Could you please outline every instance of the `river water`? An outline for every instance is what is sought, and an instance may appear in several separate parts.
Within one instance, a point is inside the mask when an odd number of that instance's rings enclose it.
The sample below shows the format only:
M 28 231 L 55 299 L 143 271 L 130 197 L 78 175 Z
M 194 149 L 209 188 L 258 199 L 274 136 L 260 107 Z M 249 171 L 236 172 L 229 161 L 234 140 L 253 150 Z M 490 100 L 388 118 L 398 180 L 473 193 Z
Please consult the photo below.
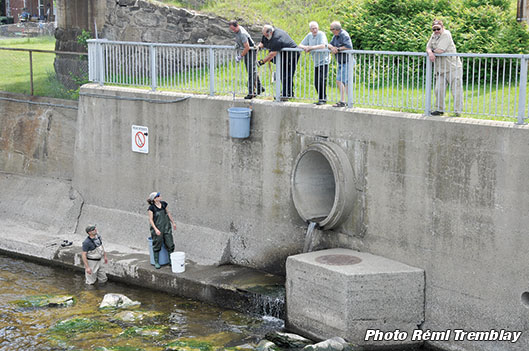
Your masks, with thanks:
M 130 351 L 142 350 L 151 351 L 179 349 L 202 350 L 228 349 L 234 346 L 258 342 L 267 331 L 281 328 L 282 320 L 251 316 L 163 293 L 112 282 L 93 288 L 85 286 L 83 273 L 40 265 L 0 255 L 0 351 L 53 350 L 101 350 Z M 141 303 L 140 307 L 134 310 L 135 316 L 141 316 L 141 320 L 128 321 L 119 318 L 126 312 L 118 310 L 100 310 L 99 305 L 106 293 L 119 293 Z M 35 296 L 50 295 L 73 295 L 76 304 L 66 307 L 29 307 L 27 301 L 35 301 Z

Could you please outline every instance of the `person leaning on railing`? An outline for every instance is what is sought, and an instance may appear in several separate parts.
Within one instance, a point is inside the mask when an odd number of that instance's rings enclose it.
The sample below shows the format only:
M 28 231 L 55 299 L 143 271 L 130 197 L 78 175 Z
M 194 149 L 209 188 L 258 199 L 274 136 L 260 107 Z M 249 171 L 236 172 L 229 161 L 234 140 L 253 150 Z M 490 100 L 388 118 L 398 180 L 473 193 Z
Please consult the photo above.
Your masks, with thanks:
M 431 62 L 434 62 L 436 79 L 435 88 L 435 94 L 436 98 L 435 109 L 430 115 L 442 115 L 445 111 L 445 96 L 447 85 L 449 85 L 454 101 L 453 105 L 456 117 L 461 114 L 462 110 L 463 93 L 462 86 L 462 64 L 460 58 L 456 56 L 442 56 L 436 57 L 435 54 L 452 53 L 456 53 L 457 51 L 450 32 L 444 28 L 442 20 L 433 20 L 432 30 L 433 32 L 427 44 L 426 51 Z
M 340 52 L 353 48 L 351 39 L 349 35 L 341 26 L 340 22 L 335 21 L 331 23 L 330 29 L 334 36 L 333 37 L 328 47 L 335 56 L 338 63 L 337 70 L 337 85 L 340 91 L 340 101 L 332 106 L 335 107 L 346 107 L 345 99 L 346 93 L 347 92 L 349 64 L 354 65 L 354 62 L 348 62 L 348 55 Z
M 258 46 L 260 48 L 267 48 L 270 52 L 265 58 L 258 61 L 259 66 L 271 61 L 276 64 L 276 57 L 279 53 L 280 57 L 282 89 L 280 100 L 283 101 L 287 101 L 294 96 L 293 93 L 293 80 L 297 64 L 300 54 L 298 51 L 284 51 L 281 49 L 290 48 L 297 48 L 297 45 L 291 37 L 284 31 L 280 29 L 272 27 L 271 25 L 264 25 L 262 31 L 263 36 Z
M 327 96 L 326 88 L 327 86 L 327 81 L 329 62 L 329 55 L 327 51 L 311 52 L 314 63 L 314 82 L 315 88 L 318 93 L 318 101 L 314 103 L 317 105 L 322 105 L 326 104 Z M 328 43 L 325 33 L 319 30 L 319 26 L 317 22 L 313 21 L 309 23 L 309 29 L 310 31 L 298 46 L 306 52 L 308 52 L 327 49 Z
M 254 42 L 244 27 L 240 26 L 237 21 L 233 20 L 229 22 L 229 29 L 235 34 L 236 48 L 242 52 L 236 58 L 237 63 L 243 59 L 248 73 L 248 94 L 244 99 L 250 99 L 264 92 L 265 90 L 262 86 L 257 71 L 257 51 L 253 50 L 255 46 Z

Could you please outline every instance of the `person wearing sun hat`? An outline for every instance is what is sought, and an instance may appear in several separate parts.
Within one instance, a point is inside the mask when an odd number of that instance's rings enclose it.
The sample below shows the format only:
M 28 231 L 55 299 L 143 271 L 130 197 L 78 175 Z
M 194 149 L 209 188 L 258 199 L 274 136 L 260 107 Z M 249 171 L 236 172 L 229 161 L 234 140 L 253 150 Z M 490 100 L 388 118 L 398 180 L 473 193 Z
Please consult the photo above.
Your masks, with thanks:
M 159 263 L 159 254 L 163 244 L 164 244 L 169 254 L 173 252 L 175 247 L 171 229 L 176 229 L 176 225 L 171 215 L 167 209 L 167 202 L 163 201 L 160 192 L 152 192 L 147 199 L 149 206 L 148 211 L 153 251 L 153 256 L 155 264 L 155 268 L 158 269 L 161 267 Z
M 431 62 L 434 62 L 436 83 L 435 84 L 435 97 L 436 95 L 435 109 L 430 115 L 442 115 L 445 111 L 445 97 L 447 85 L 449 86 L 452 93 L 454 110 L 456 116 L 460 115 L 462 111 L 463 96 L 462 83 L 462 78 L 463 72 L 461 59 L 456 56 L 440 56 L 438 57 L 434 54 L 451 53 L 457 53 L 456 48 L 450 32 L 444 28 L 442 20 L 435 19 L 432 25 L 432 34 L 427 44 L 426 51 Z
M 82 259 L 85 269 L 85 280 L 86 284 L 91 285 L 95 284 L 96 282 L 103 283 L 107 281 L 107 277 L 100 260 L 104 259 L 104 264 L 108 263 L 106 252 L 103 247 L 101 238 L 95 225 L 88 225 L 85 230 L 88 236 L 82 243 Z

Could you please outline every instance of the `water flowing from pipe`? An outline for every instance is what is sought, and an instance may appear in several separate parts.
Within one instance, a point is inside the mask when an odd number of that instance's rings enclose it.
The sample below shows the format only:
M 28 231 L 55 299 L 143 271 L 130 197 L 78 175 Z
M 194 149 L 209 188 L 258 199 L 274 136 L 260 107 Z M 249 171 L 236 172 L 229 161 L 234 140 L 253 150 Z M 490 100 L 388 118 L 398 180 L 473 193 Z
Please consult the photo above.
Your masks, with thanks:
M 312 251 L 313 245 L 313 240 L 314 232 L 318 223 L 310 221 L 309 224 L 306 234 L 305 239 L 303 253 L 309 252 Z

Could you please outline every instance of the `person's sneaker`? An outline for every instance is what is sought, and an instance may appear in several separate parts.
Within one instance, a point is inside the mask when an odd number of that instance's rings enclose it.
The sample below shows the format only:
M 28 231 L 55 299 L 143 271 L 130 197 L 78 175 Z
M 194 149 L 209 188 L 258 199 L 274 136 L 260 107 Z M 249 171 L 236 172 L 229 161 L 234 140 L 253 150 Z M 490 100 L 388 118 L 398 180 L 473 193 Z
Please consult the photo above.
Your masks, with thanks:
M 156 269 L 160 269 L 161 267 L 159 263 L 157 262 L 155 262 L 155 267 Z
M 289 101 L 291 99 L 287 97 L 282 97 L 281 96 L 280 101 L 285 102 Z
M 460 113 L 456 113 L 455 112 L 454 117 L 459 117 L 462 115 Z
M 251 94 L 248 94 L 248 95 L 243 98 L 245 99 L 253 99 L 255 96 Z
M 316 105 L 325 105 L 326 103 L 326 101 L 322 100 L 320 100 L 314 103 Z
M 445 114 L 441 111 L 434 111 L 430 113 L 432 114 L 430 115 L 435 116 L 439 116 Z

